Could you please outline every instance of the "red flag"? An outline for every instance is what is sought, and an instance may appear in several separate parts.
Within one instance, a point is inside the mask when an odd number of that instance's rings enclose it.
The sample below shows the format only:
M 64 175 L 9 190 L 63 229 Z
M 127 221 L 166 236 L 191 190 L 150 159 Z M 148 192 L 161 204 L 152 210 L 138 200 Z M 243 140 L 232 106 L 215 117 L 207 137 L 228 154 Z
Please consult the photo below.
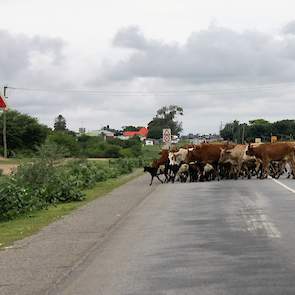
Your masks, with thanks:
M 0 109 L 6 109 L 7 107 L 6 103 L 3 97 L 0 95 Z

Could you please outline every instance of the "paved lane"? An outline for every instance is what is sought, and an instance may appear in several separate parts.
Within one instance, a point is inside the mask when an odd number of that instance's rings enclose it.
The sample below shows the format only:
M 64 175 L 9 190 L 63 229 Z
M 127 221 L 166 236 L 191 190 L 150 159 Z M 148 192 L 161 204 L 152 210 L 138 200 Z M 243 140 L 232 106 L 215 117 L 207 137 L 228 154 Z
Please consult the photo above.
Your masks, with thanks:
M 245 180 L 187 184 L 161 185 L 137 208 L 123 222 L 108 238 L 101 247 L 92 254 L 85 263 L 75 270 L 67 280 L 56 289 L 52 289 L 51 294 L 73 295 L 78 294 L 126 294 L 130 295 L 163 294 L 228 294 L 285 294 L 295 294 L 295 195 L 270 179 L 268 180 Z

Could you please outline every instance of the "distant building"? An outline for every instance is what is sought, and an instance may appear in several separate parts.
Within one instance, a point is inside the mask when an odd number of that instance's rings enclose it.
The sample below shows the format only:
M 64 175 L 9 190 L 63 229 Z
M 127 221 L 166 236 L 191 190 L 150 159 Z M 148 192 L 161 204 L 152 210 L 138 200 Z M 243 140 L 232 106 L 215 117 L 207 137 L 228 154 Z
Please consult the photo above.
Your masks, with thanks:
M 84 127 L 80 127 L 82 128 L 79 128 L 79 134 L 85 134 L 86 133 L 86 129 Z
M 153 146 L 154 145 L 154 141 L 151 139 L 146 139 L 145 141 L 145 145 Z
M 148 134 L 148 128 L 144 127 L 141 128 L 137 131 L 124 131 L 123 134 L 124 137 L 131 138 L 135 136 L 139 136 L 141 139 L 142 140 L 146 139 Z
M 106 130 L 100 129 L 102 130 L 95 130 L 87 132 L 86 135 L 91 136 L 104 136 L 106 138 L 114 138 L 114 132 Z
M 177 144 L 179 141 L 179 137 L 176 135 L 172 135 L 171 138 L 171 144 Z

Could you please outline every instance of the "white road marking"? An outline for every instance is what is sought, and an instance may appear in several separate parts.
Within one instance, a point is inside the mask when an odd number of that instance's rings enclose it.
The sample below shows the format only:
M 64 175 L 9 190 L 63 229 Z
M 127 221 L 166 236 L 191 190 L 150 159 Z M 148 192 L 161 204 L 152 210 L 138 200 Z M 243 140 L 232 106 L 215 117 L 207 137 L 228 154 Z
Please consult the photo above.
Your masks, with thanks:
M 246 230 L 256 235 L 263 236 L 263 235 L 269 238 L 280 238 L 281 234 L 274 224 L 269 220 L 263 209 L 265 201 L 262 195 L 256 192 L 257 200 L 252 202 L 250 199 L 244 200 L 246 207 L 241 210 L 246 224 Z
M 280 185 L 291 192 L 295 194 L 295 190 L 286 185 L 279 181 L 271 177 L 268 178 L 270 178 L 276 183 Z
M 267 216 L 264 214 L 256 214 L 252 215 L 248 215 L 246 221 L 247 227 L 247 231 L 257 234 L 261 235 L 263 231 L 267 237 L 270 238 L 280 238 L 281 236 L 280 232 L 279 231 L 272 222 L 268 220 Z

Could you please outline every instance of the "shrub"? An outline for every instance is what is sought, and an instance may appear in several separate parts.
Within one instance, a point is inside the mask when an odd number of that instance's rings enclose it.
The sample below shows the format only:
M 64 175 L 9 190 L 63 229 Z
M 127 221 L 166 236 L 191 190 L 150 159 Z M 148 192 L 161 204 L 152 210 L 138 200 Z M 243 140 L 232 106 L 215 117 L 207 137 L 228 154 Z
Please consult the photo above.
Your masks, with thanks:
M 59 156 L 54 146 L 45 146 L 38 150 L 38 157 L 31 162 L 21 165 L 15 173 L 9 177 L 0 177 L 1 184 L 0 189 L 0 220 L 10 219 L 20 214 L 37 209 L 45 208 L 50 204 L 54 204 L 63 202 L 80 201 L 84 199 L 83 189 L 90 188 L 98 182 L 104 181 L 110 178 L 115 178 L 123 174 L 130 173 L 134 167 L 139 167 L 143 162 L 141 158 L 133 159 L 111 159 L 108 166 L 103 162 L 92 162 L 84 160 L 80 160 L 70 161 L 66 163 L 56 162 Z
M 45 206 L 45 202 L 40 199 L 33 194 L 32 190 L 23 186 L 14 178 L 11 178 L 1 183 L 0 190 L 0 220 L 9 219 L 19 214 L 41 208 Z
M 52 143 L 54 143 L 68 151 L 68 154 L 65 156 L 74 156 L 78 155 L 79 151 L 79 148 L 76 137 L 71 133 L 64 131 L 54 131 L 48 136 L 47 141 L 47 142 Z

